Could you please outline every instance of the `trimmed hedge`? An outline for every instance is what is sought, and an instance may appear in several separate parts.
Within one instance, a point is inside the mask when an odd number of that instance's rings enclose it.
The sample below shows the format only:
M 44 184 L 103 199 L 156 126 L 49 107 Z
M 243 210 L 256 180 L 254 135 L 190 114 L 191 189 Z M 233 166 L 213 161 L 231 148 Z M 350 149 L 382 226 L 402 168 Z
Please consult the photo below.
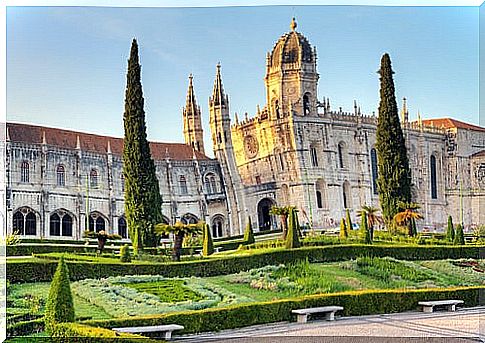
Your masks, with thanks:
M 7 337 L 20 336 L 24 336 L 39 332 L 44 330 L 44 319 L 42 318 L 32 320 L 24 321 L 20 321 L 10 325 L 7 325 L 6 333 Z
M 103 328 L 176 324 L 183 325 L 184 329 L 179 334 L 196 333 L 229 329 L 254 325 L 294 320 L 291 310 L 302 308 L 336 305 L 345 307 L 343 311 L 339 313 L 345 316 L 354 316 L 374 314 L 403 312 L 418 309 L 418 301 L 453 299 L 459 299 L 464 300 L 464 306 L 468 307 L 480 305 L 479 293 L 485 291 L 485 286 L 444 289 L 394 290 L 370 290 L 313 295 L 296 298 L 257 303 L 235 305 L 230 307 L 209 309 L 165 314 L 161 315 L 103 320 L 95 320 L 85 321 L 84 324 Z
M 160 342 L 160 340 L 155 340 L 139 335 L 116 332 L 108 329 L 90 326 L 74 323 L 62 323 L 55 326 L 51 334 L 52 341 L 57 342 L 74 342 L 87 343 L 105 341 L 109 339 L 115 339 L 116 342 L 138 342 L 151 343 Z
M 97 245 L 91 245 L 87 246 L 82 244 L 76 245 L 65 245 L 61 244 L 55 245 L 24 245 L 20 244 L 20 245 L 7 246 L 7 256 L 30 256 L 33 254 L 60 252 L 84 253 L 86 252 L 95 253 L 97 250 Z M 120 246 L 105 246 L 105 251 L 112 251 L 117 252 L 120 248 Z
M 231 256 L 190 261 L 178 262 L 136 264 L 122 263 L 93 263 L 77 261 L 67 261 L 71 280 L 79 280 L 87 278 L 97 278 L 122 275 L 161 275 L 166 277 L 211 276 L 231 274 L 268 265 L 275 265 L 307 259 L 311 262 L 331 262 L 354 259 L 361 256 L 380 257 L 387 256 L 403 260 L 435 260 L 440 259 L 479 258 L 480 247 L 476 246 L 403 246 L 359 245 L 341 245 L 318 247 L 306 247 L 289 250 L 282 249 L 264 252 L 256 252 L 249 255 Z M 7 260 L 7 278 L 12 283 L 50 281 L 57 265 L 57 261 L 25 261 Z

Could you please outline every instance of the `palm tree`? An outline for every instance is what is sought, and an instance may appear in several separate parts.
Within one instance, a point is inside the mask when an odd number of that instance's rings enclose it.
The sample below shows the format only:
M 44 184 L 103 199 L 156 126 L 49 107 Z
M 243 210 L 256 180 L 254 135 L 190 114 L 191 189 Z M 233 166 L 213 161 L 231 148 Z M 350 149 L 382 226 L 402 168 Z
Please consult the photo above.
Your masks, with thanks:
M 270 210 L 270 214 L 275 215 L 279 215 L 281 220 L 283 235 L 283 241 L 284 239 L 285 241 L 288 228 L 288 217 L 291 210 L 292 209 L 296 208 L 292 206 L 282 206 L 280 207 L 276 206 L 272 206 Z
M 398 206 L 401 211 L 394 216 L 394 220 L 398 225 L 407 226 L 408 230 L 408 233 L 411 237 L 415 235 L 414 229 L 416 220 L 425 219 L 418 211 L 420 209 L 420 205 L 416 203 L 412 202 L 398 202 Z
M 201 222 L 194 224 L 185 224 L 181 222 L 177 222 L 173 225 L 162 223 L 155 225 L 155 232 L 159 235 L 170 233 L 174 233 L 174 242 L 172 256 L 172 260 L 176 261 L 180 261 L 183 240 L 186 235 L 200 234 L 205 223 Z
M 379 209 L 379 208 L 371 206 L 365 205 L 364 204 L 359 212 L 358 212 L 357 216 L 361 216 L 365 215 L 367 218 L 367 224 L 370 232 L 370 236 L 373 241 L 374 228 L 376 225 L 381 224 L 383 223 L 383 219 L 382 216 L 378 215 Z

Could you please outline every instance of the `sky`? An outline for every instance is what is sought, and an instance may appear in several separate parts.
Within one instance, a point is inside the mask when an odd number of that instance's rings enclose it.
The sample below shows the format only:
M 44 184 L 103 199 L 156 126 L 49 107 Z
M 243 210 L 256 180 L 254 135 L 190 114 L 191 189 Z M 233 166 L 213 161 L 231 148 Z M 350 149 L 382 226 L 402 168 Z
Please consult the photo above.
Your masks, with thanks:
M 212 91 L 217 62 L 221 63 L 224 88 L 230 99 L 230 113 L 243 117 L 245 112 L 253 117 L 257 105 L 265 106 L 264 76 L 266 56 L 281 35 L 288 31 L 291 18 L 295 15 L 299 30 L 317 50 L 317 67 L 320 77 L 317 98 L 329 97 L 333 108 L 351 111 L 355 98 L 365 114 L 377 113 L 379 98 L 379 83 L 377 71 L 382 53 L 389 52 L 393 64 L 397 98 L 407 97 L 411 120 L 419 110 L 423 118 L 451 117 L 478 125 L 479 93 L 478 7 L 393 7 L 371 6 L 261 6 L 255 7 L 180 8 L 53 7 L 7 7 L 7 120 L 71 129 L 121 137 L 123 133 L 123 116 L 127 60 L 133 36 L 138 39 L 149 140 L 183 143 L 182 107 L 185 103 L 189 74 L 193 73 L 196 96 L 202 110 L 206 150 L 210 151 L 208 99 Z

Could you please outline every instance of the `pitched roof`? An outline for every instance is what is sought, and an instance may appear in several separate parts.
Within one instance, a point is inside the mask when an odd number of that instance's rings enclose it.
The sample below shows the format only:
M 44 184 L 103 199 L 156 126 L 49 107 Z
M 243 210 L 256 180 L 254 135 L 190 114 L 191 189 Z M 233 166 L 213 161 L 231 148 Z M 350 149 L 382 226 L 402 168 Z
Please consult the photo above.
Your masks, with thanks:
M 440 118 L 436 119 L 430 119 L 422 120 L 424 126 L 431 126 L 448 129 L 449 128 L 454 128 L 467 129 L 475 131 L 481 131 L 485 132 L 485 127 L 483 127 L 463 122 L 455 119 L 449 118 Z
M 122 155 L 123 149 L 123 139 L 115 137 L 105 136 L 69 130 L 18 123 L 6 123 L 10 141 L 15 142 L 23 142 L 33 144 L 42 144 L 45 138 L 46 144 L 70 149 L 76 149 L 78 142 L 82 151 L 87 151 L 99 153 L 107 153 L 109 144 L 111 151 L 114 155 Z M 199 152 L 193 150 L 191 146 L 181 143 L 172 143 L 150 142 L 150 148 L 152 156 L 155 160 L 162 160 L 168 158 L 172 160 L 192 160 L 195 153 L 197 160 L 206 160 L 210 158 Z

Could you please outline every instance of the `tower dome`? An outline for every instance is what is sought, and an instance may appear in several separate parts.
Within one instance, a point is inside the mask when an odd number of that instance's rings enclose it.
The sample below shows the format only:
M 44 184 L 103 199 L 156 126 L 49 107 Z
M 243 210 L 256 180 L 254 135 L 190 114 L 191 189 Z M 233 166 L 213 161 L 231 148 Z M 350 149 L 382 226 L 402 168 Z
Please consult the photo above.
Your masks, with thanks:
M 309 63 L 314 62 L 314 56 L 312 48 L 306 37 L 296 31 L 297 23 L 293 17 L 290 26 L 291 31 L 281 36 L 274 46 L 269 59 L 270 67 L 277 67 L 286 64 L 300 63 L 303 62 Z

